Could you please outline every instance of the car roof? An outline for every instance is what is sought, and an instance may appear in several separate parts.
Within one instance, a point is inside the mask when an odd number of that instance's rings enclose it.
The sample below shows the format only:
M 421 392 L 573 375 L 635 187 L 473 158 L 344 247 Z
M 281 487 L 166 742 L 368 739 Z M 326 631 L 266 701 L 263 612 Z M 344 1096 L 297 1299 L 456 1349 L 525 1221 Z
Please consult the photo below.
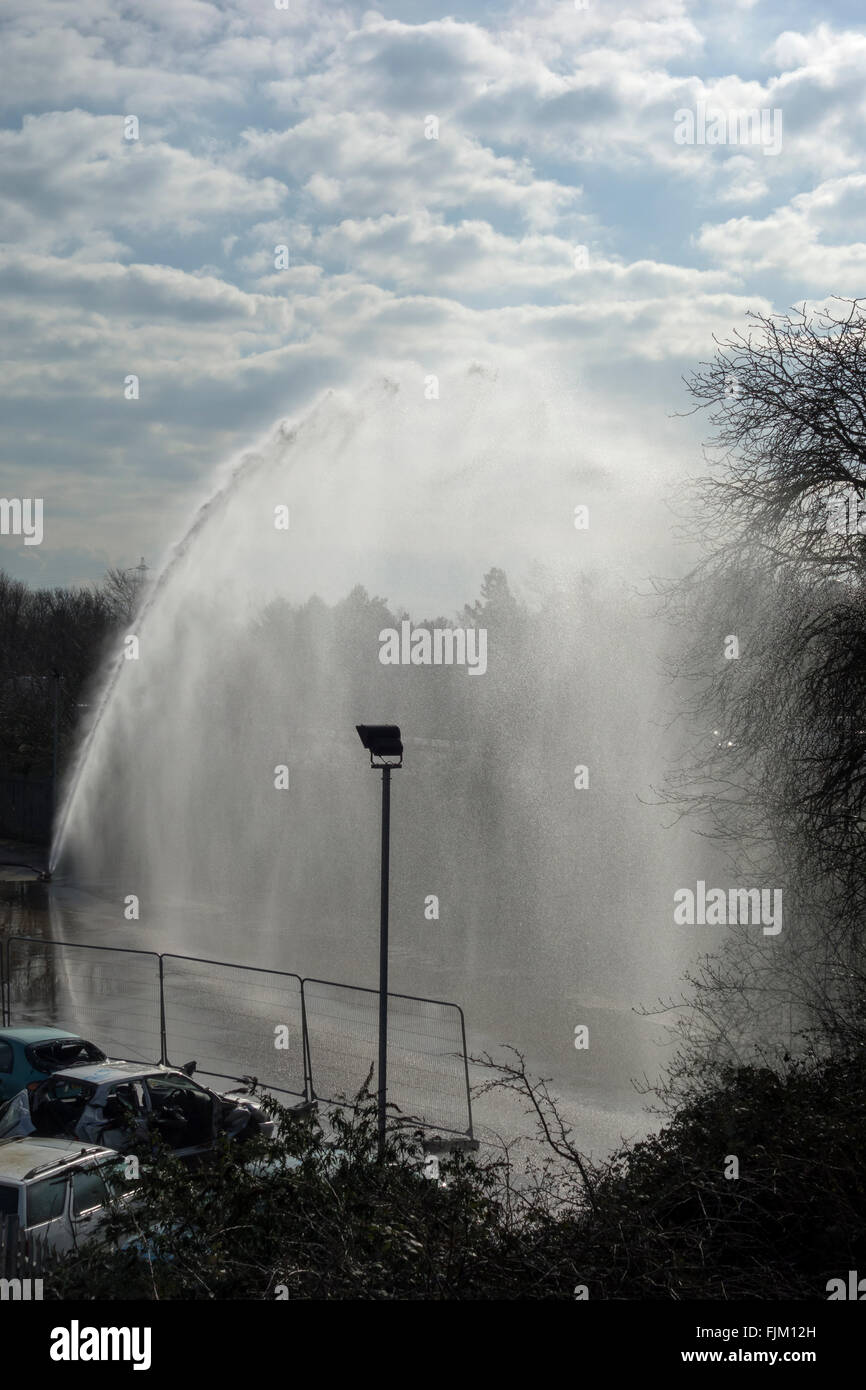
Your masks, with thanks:
M 21 1042 L 25 1045 L 58 1039 L 78 1039 L 80 1035 L 59 1028 L 44 1026 L 45 1027 L 28 1026 L 15 1028 L 13 1027 L 0 1029 L 0 1038 Z
M 142 1078 L 166 1072 L 177 1074 L 176 1069 L 163 1067 L 159 1064 L 153 1064 L 115 1060 L 108 1060 L 101 1063 L 95 1063 L 63 1069 L 54 1073 L 55 1078 L 60 1077 L 89 1082 L 98 1085 L 114 1080 Z
M 0 1181 L 20 1181 L 38 1169 L 59 1166 L 64 1163 L 87 1156 L 116 1156 L 116 1151 L 104 1146 L 88 1145 L 62 1138 L 55 1138 L 30 1136 L 10 1139 L 0 1142 Z

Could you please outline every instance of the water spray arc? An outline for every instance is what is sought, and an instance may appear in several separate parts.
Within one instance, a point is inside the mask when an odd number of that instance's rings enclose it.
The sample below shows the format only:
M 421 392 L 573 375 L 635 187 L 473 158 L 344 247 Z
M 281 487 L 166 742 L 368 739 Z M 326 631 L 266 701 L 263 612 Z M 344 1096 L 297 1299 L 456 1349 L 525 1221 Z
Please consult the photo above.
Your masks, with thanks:
M 597 463 L 581 471 L 586 420 L 569 418 L 567 399 L 545 410 L 543 385 L 469 373 L 449 386 L 447 408 L 425 401 L 414 382 L 327 394 L 299 422 L 285 422 L 224 470 L 155 575 L 133 624 L 139 659 L 113 658 L 60 806 L 51 857 L 55 879 L 100 896 L 110 928 L 177 951 L 375 986 L 376 915 L 381 978 L 408 994 L 470 1002 L 473 1025 L 493 1039 L 516 1035 L 573 1068 L 573 1031 L 588 1006 L 624 1010 L 670 981 L 663 951 L 671 901 L 659 822 L 634 796 L 657 780 L 661 749 L 645 734 L 656 708 L 655 637 L 613 571 L 633 559 L 633 530 L 623 499 L 635 480 L 607 484 Z M 369 779 L 357 756 L 357 714 L 384 709 L 422 775 L 400 781 L 400 815 L 389 828 L 399 875 L 376 885 L 358 826 L 369 822 Z M 575 502 L 593 499 L 592 486 L 616 494 L 590 531 L 573 527 Z M 387 635 L 409 631 L 406 661 L 383 661 Z M 401 928 L 383 961 L 383 899 Z M 128 895 L 142 908 L 131 930 L 123 911 Z M 390 773 L 383 768 L 383 821 L 388 822 Z M 576 763 L 591 768 L 589 784 L 575 777 Z

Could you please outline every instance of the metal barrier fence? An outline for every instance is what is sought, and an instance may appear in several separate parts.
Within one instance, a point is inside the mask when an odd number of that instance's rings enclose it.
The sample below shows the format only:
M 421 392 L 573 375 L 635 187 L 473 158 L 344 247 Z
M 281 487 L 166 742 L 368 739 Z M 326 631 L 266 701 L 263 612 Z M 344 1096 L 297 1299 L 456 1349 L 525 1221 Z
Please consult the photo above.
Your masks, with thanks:
M 469 1087 L 463 1012 L 456 1004 L 388 993 L 388 1053 L 387 1086 L 389 1105 L 395 1105 L 401 1117 L 420 1120 L 435 1106 L 438 1127 L 454 1133 L 471 1133 L 471 1117 L 467 1124 Z M 357 1093 L 367 1078 L 372 1064 L 371 1092 L 376 1093 L 378 1052 L 378 990 L 307 978 L 303 982 L 311 1074 L 316 1098 L 332 1102 Z
M 122 1050 L 129 1060 L 153 1063 L 162 1059 L 160 960 L 158 953 L 117 947 L 102 947 L 24 936 L 10 936 L 6 942 L 4 979 L 5 987 L 5 1019 L 11 1020 L 12 998 L 16 1001 L 16 1024 L 44 1023 L 48 1012 L 54 1026 L 100 1037 L 100 1044 L 110 1056 Z
M 199 1072 L 224 1079 L 235 1079 L 240 1058 L 244 1074 L 257 1076 L 269 1089 L 308 1098 L 310 1094 L 303 1015 L 302 981 L 296 974 L 166 953 L 162 959 L 165 1060 L 175 1067 L 195 1058 Z
M 201 1074 L 226 1080 L 254 1075 L 266 1089 L 335 1105 L 352 1101 L 373 1068 L 372 1088 L 375 1093 L 378 1034 L 378 990 L 301 977 L 293 973 L 175 954 L 52 940 L 22 935 L 9 937 L 0 951 L 0 994 L 4 1026 L 46 1023 L 88 1036 L 111 1056 L 177 1066 L 194 1059 Z M 473 1137 L 464 1020 L 460 1006 L 442 1001 L 388 993 L 389 1049 L 388 1099 L 399 1117 L 423 1127 Z

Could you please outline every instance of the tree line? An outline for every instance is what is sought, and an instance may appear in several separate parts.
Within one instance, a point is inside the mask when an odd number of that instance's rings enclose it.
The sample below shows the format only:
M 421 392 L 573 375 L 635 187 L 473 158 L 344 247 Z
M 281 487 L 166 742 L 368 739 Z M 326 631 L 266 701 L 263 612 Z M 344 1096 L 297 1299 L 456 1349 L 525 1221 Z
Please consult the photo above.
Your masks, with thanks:
M 51 776 L 54 754 L 55 702 L 58 716 L 58 761 L 61 774 L 75 743 L 75 735 L 109 642 L 133 618 L 142 581 L 139 572 L 111 569 L 99 585 L 32 589 L 0 570 L 0 770 L 20 776 Z

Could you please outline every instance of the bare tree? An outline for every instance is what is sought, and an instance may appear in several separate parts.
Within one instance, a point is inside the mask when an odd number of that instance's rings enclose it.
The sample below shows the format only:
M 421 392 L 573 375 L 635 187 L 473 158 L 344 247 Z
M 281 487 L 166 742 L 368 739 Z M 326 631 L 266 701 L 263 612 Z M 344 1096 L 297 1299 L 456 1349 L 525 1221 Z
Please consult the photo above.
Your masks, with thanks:
M 675 813 L 695 815 L 701 831 L 726 852 L 730 866 L 784 888 L 784 938 L 756 949 L 753 938 L 737 935 L 722 961 L 709 960 L 697 981 L 706 1019 L 725 1001 L 715 1025 L 733 1049 L 760 1012 L 779 1029 L 787 1007 L 789 1023 L 814 1028 L 825 1038 L 866 1039 L 866 944 L 862 925 L 866 908 L 866 539 L 860 532 L 860 501 L 866 494 L 866 317 L 859 301 L 837 301 L 823 313 L 765 317 L 752 314 L 749 332 L 719 344 L 715 360 L 704 364 L 686 383 L 699 408 L 709 409 L 715 436 L 706 453 L 711 470 L 690 500 L 704 547 L 704 558 L 686 580 L 665 591 L 672 613 L 687 625 L 688 636 L 674 674 L 688 692 L 684 704 L 689 754 L 663 791 Z M 738 658 L 725 659 L 725 640 L 737 637 Z

